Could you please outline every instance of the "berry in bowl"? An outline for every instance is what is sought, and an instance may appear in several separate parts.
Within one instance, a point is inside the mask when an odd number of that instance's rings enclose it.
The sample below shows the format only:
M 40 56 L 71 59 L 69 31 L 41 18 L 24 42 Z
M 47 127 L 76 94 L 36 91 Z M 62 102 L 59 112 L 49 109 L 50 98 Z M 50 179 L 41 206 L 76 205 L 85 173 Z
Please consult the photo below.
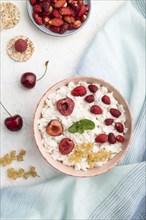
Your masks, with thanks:
M 66 79 L 56 84 L 46 92 L 40 101 L 37 107 L 34 118 L 34 134 L 37 145 L 42 155 L 53 167 L 62 172 L 69 175 L 83 177 L 88 177 L 98 175 L 107 171 L 115 166 L 123 157 L 126 154 L 131 136 L 132 130 L 132 125 L 131 114 L 127 103 L 118 91 L 108 83 L 100 79 L 92 77 L 76 77 L 74 78 Z
M 90 9 L 90 0 L 28 0 L 27 3 L 27 10 L 30 17 L 33 23 L 41 30 L 46 33 L 50 35 L 57 36 L 67 36 L 76 32 L 83 27 L 87 20 L 88 20 Z

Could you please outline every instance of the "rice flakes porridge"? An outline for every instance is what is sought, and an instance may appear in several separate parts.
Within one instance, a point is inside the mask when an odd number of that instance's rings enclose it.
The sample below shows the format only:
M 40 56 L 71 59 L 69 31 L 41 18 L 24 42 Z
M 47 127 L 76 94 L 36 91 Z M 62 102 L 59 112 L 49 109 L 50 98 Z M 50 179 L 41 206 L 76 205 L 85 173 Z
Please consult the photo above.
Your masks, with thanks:
M 42 136 L 42 143 L 47 153 L 51 154 L 52 158 L 59 161 L 68 166 L 73 166 L 77 170 L 87 171 L 89 169 L 103 165 L 121 151 L 122 143 L 124 140 L 124 135 L 128 130 L 124 124 L 126 122 L 125 111 L 122 105 L 114 98 L 113 93 L 108 92 L 107 88 L 98 84 L 89 84 L 83 81 L 76 84 L 70 82 L 67 86 L 63 86 L 55 92 L 49 95 L 42 110 L 42 115 L 38 122 L 38 127 Z

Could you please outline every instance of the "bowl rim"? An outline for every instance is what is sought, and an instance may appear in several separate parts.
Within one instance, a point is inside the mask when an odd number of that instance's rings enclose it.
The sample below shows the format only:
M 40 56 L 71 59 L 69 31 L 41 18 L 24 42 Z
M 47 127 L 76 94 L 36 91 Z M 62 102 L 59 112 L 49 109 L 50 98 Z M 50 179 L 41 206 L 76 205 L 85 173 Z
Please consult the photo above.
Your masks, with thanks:
M 76 177 L 81 178 L 85 178 L 94 177 L 103 174 L 112 169 L 124 158 L 127 153 L 127 152 L 130 147 L 131 142 L 132 138 L 132 136 L 134 128 L 132 116 L 132 113 L 130 107 L 128 103 L 120 92 L 110 83 L 100 78 L 95 77 L 91 76 L 72 76 L 74 77 L 69 77 L 59 81 L 58 82 L 53 84 L 41 97 L 35 109 L 34 115 L 33 118 L 33 134 L 35 141 L 36 146 L 38 149 L 43 158 L 45 159 L 50 166 L 54 168 L 58 171 L 68 176 Z M 94 79 L 109 85 L 111 87 L 119 94 L 125 103 L 128 111 L 129 112 L 130 120 L 130 126 L 131 128 L 129 136 L 127 143 L 127 145 L 125 149 L 122 153 L 122 154 L 119 158 L 119 159 L 109 166 L 106 170 L 93 174 L 85 175 L 79 175 L 73 174 L 63 171 L 62 170 L 62 169 L 57 168 L 53 165 L 47 159 L 43 154 L 41 151 L 40 147 L 38 145 L 35 134 L 36 130 L 35 121 L 36 114 L 39 106 L 42 100 L 51 89 L 61 83 L 65 82 L 69 83 L 70 82 L 74 79 L 78 78 L 77 79 L 81 80 L 79 81 L 84 81 L 85 79 L 85 78 L 90 80 L 91 79 L 95 80 Z M 87 171 L 83 171 L 84 173 L 85 174 L 86 172 Z M 78 170 L 75 171 L 78 172 Z M 60 160 L 59 162 L 61 163 Z M 95 169 L 94 167 L 93 169 Z
M 92 3 L 91 5 L 92 0 L 87 0 L 85 1 L 89 1 L 90 7 L 87 18 L 83 23 L 81 27 L 77 29 L 75 29 L 72 31 L 66 32 L 63 34 L 56 33 L 52 31 L 51 30 L 48 34 L 47 27 L 46 30 L 41 28 L 40 27 L 38 24 L 36 24 L 32 16 L 32 13 L 31 15 L 29 9 L 30 5 L 32 8 L 32 5 L 31 5 L 29 0 L 27 0 L 26 3 L 27 13 L 31 21 L 36 28 L 47 35 L 55 37 L 67 37 L 76 33 L 80 31 L 87 23 L 90 18 L 91 13 Z

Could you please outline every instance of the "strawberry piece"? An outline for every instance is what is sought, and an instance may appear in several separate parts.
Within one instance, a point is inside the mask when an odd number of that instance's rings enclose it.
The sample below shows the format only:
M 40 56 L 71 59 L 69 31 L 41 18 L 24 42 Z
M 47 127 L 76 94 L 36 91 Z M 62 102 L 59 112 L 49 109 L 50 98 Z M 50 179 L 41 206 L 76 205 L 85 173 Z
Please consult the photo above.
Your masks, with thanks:
M 68 7 L 63 7 L 59 9 L 59 13 L 63 16 L 63 15 L 67 15 L 71 16 L 72 14 L 72 10 Z
M 60 33 L 60 27 L 50 26 L 49 29 L 54 32 L 56 33 Z
M 79 18 L 80 17 L 85 14 L 86 10 L 87 10 L 85 6 L 86 5 L 82 5 L 80 10 L 78 14 Z
M 122 141 L 123 143 L 125 139 L 124 138 L 122 135 L 118 135 L 116 138 L 117 141 L 122 143 Z
M 104 122 L 105 124 L 105 125 L 109 126 L 110 124 L 111 126 L 114 121 L 112 118 L 107 118 L 107 120 L 106 118 Z
M 123 124 L 119 122 L 118 121 L 115 125 L 115 129 L 120 133 L 122 133 L 124 129 Z
M 68 29 L 69 28 L 69 24 L 68 23 L 64 23 L 61 27 L 60 30 L 60 34 L 61 34 L 65 33 Z
M 93 114 L 102 114 L 102 110 L 99 106 L 95 105 L 94 105 L 90 108 L 90 112 Z
M 37 2 L 37 0 L 30 0 L 30 3 L 32 6 L 36 4 Z
M 50 29 L 51 25 L 47 23 L 46 25 L 45 23 L 46 28 L 49 29 Z M 53 27 L 53 26 L 52 25 L 52 27 Z
M 60 151 L 62 155 L 67 155 L 72 151 L 74 147 L 74 143 L 71 139 L 67 138 L 64 138 L 60 141 L 59 146 L 59 151 Z
M 54 27 L 59 27 L 63 25 L 64 23 L 64 21 L 62 19 L 58 18 L 54 18 L 50 20 L 49 23 L 51 25 L 56 26 Z
M 73 113 L 74 105 L 74 101 L 73 100 L 69 98 L 64 98 L 66 99 L 62 99 L 58 101 L 57 102 L 57 108 L 60 113 L 65 116 L 67 116 L 71 115 L 72 111 Z
M 45 12 L 49 12 L 50 6 L 50 2 L 46 1 L 45 0 L 42 4 L 42 8 L 43 8 Z
M 94 100 L 94 96 L 93 95 L 90 95 L 86 96 L 84 100 L 89 103 L 92 103 Z
M 95 92 L 99 89 L 98 88 L 96 85 L 92 84 L 91 83 L 88 87 L 88 90 L 89 88 L 90 92 L 95 93 L 97 93 Z
M 74 88 L 71 93 L 73 96 L 84 96 L 87 92 L 86 88 L 83 86 L 78 86 Z
M 86 4 L 85 6 L 86 8 L 87 13 L 88 12 L 90 8 L 88 4 Z
M 110 110 L 111 115 L 117 118 L 120 117 L 121 113 L 118 109 L 112 108 Z
M 62 17 L 58 10 L 57 9 L 53 9 L 52 14 L 51 12 L 52 16 L 55 16 L 53 17 L 58 18 L 62 19 Z
M 43 20 L 42 17 L 41 17 L 36 13 L 34 11 L 33 16 L 33 17 L 38 25 L 42 25 L 43 24 Z
M 37 4 L 33 6 L 33 11 L 37 13 L 43 12 L 42 11 L 42 7 L 38 4 Z
M 87 18 L 87 15 L 83 14 L 85 15 L 82 15 L 80 19 L 82 21 L 80 22 L 84 22 Z
M 105 94 L 102 98 L 102 102 L 105 104 L 109 105 L 111 102 L 110 98 L 106 95 Z
M 70 23 L 69 26 L 68 30 L 73 30 L 74 28 L 72 23 Z
M 78 14 L 78 13 L 80 9 L 80 6 L 76 3 L 74 2 L 70 4 L 70 6 L 73 10 L 75 15 Z
M 78 28 L 80 28 L 82 24 L 80 20 L 76 20 L 73 25 L 73 27 L 77 29 Z
M 116 138 L 114 134 L 113 133 L 109 133 L 108 138 L 109 143 L 113 144 L 116 143 Z
M 78 4 L 80 7 L 84 5 L 83 0 L 78 0 Z
M 95 138 L 95 142 L 102 143 L 104 143 L 108 141 L 108 136 L 105 134 L 100 134 Z
M 59 8 L 63 7 L 66 2 L 66 0 L 59 0 L 55 2 L 54 5 L 55 8 Z
M 64 16 L 64 21 L 65 21 L 70 24 L 71 24 L 75 22 L 75 18 L 72 16 Z M 73 28 L 73 25 L 72 26 Z M 71 30 L 71 29 L 70 28 L 70 30 Z
M 44 16 L 43 18 L 43 22 L 45 25 L 49 23 L 50 18 L 48 16 Z

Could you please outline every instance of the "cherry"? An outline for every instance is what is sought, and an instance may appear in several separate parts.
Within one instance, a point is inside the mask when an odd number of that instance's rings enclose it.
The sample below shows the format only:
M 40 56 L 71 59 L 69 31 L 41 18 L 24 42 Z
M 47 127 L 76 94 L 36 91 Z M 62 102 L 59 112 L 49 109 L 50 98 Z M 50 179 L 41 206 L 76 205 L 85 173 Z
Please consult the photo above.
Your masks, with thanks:
M 30 89 L 34 87 L 36 83 L 36 75 L 35 74 L 30 72 L 28 72 L 24 73 L 21 77 L 21 84 L 25 87 Z
M 13 131 L 17 131 L 21 130 L 21 129 L 23 125 L 23 120 L 21 116 L 19 115 L 13 115 L 15 116 L 11 116 L 7 118 L 6 118 L 4 122 L 6 127 L 7 127 L 8 130 Z
M 12 116 L 7 110 L 1 102 L 0 102 L 2 106 L 5 110 L 10 116 L 11 117 L 6 118 L 4 121 L 4 123 L 8 130 L 13 131 L 17 131 L 21 130 L 21 129 L 23 125 L 23 120 L 21 116 L 20 115 L 16 115 Z
M 46 61 L 45 64 L 45 70 L 42 76 L 38 79 L 37 79 L 35 74 L 31 72 L 27 72 L 22 74 L 21 79 L 21 84 L 25 87 L 30 89 L 34 87 L 36 85 L 36 81 L 38 81 L 42 79 L 45 75 L 46 74 L 49 61 Z

